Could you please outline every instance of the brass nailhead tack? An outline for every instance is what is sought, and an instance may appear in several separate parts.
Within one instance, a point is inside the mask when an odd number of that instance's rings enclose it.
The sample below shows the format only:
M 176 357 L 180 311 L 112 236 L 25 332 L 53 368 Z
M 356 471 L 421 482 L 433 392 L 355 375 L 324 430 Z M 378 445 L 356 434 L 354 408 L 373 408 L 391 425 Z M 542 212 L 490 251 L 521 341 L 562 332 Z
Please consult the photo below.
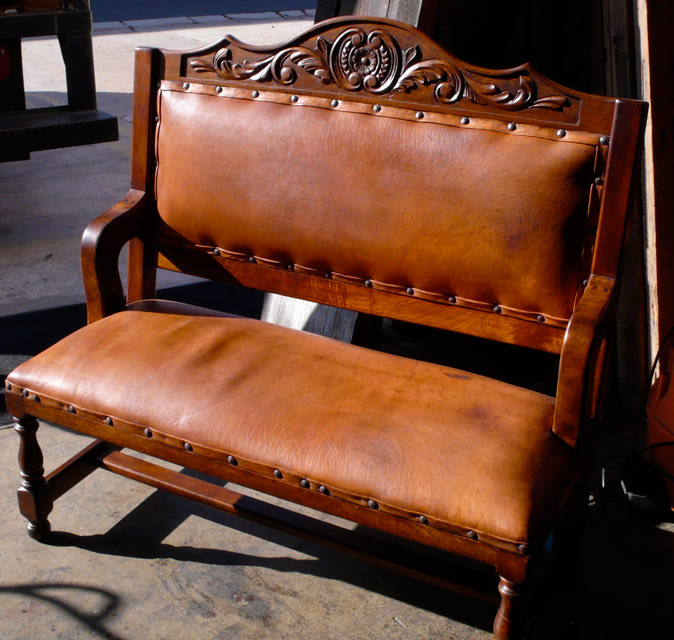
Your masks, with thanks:
M 429 523 L 428 519 L 424 516 L 422 515 L 418 517 L 418 522 L 423 525 L 428 525 Z
M 238 462 L 232 455 L 228 455 L 227 458 L 227 462 L 232 465 L 234 466 L 238 466 Z
M 36 394 L 34 396 L 34 401 L 37 403 L 41 403 L 41 401 L 40 397 Z
M 544 323 L 545 322 L 545 318 L 542 314 L 538 314 L 536 318 L 538 322 Z
M 586 287 L 587 286 L 589 281 L 587 280 L 589 279 L 584 279 L 582 282 L 582 286 Z
M 333 99 L 330 104 L 331 104 L 331 107 L 337 107 L 339 105 L 339 101 L 337 99 Z
M 602 136 L 599 141 L 602 145 L 608 145 L 610 141 L 610 137 L 608 136 Z
M 562 138 L 566 136 L 567 134 L 566 130 L 560 129 L 558 131 L 557 129 L 556 135 L 560 138 Z
M 287 268 L 289 271 L 293 271 L 294 269 L 294 265 L 293 263 L 289 263 L 287 266 Z
M 252 97 L 254 98 L 258 98 L 259 96 L 260 95 L 258 90 L 253 90 L 252 93 Z
M 603 185 L 604 181 L 602 177 L 597 177 L 596 179 L 595 177 L 594 183 L 596 186 L 600 186 Z
M 153 435 L 151 430 L 149 428 L 145 428 L 144 431 L 144 435 L 149 438 L 152 438 Z
M 521 544 L 519 545 L 518 546 L 518 550 L 522 553 L 524 553 L 526 551 L 526 547 L 527 548 L 525 544 Z
M 29 396 L 29 391 L 24 389 L 22 393 L 23 397 L 27 397 L 26 398 Z
M 213 252 L 214 255 L 216 256 L 220 256 L 221 254 L 220 250 L 217 248 L 215 248 Z
M 248 260 L 250 263 L 254 263 L 255 261 L 255 257 L 253 256 L 249 256 Z
M 299 99 L 298 95 L 292 95 L 291 98 L 291 102 L 293 103 L 297 103 Z
M 319 488 L 319 492 L 322 494 L 327 495 L 329 495 L 330 492 L 329 492 L 328 488 L 323 485 L 322 484 Z
M 411 287 L 407 287 L 406 290 L 407 294 L 412 295 L 414 295 L 414 289 Z
M 461 124 L 466 125 L 470 123 L 470 118 L 464 116 L 464 117 L 461 118 Z
M 511 122 L 507 124 L 507 129 L 511 131 L 515 131 L 517 129 L 517 125 L 515 122 Z
M 185 82 L 183 85 L 183 89 L 187 90 L 188 88 L 189 90 L 190 84 L 186 82 Z
M 160 119 L 159 116 L 155 116 L 155 122 L 159 122 Z
M 310 488 L 310 482 L 305 478 L 303 478 L 300 483 L 302 487 L 306 489 Z
M 493 311 L 498 314 L 502 313 L 502 309 L 499 305 L 495 305 L 493 308 Z
M 76 412 L 76 410 L 74 406 L 73 405 L 69 405 L 68 410 L 70 413 L 75 414 Z
M 325 272 L 324 275 L 325 278 L 330 279 L 331 279 L 332 275 L 331 272 Z
M 217 94 L 222 93 L 223 89 L 221 86 L 217 86 L 219 87 L 216 87 L 216 92 L 219 93 Z
M 184 449 L 189 452 L 192 452 L 193 450 L 193 449 L 192 445 L 186 442 L 184 444 Z
M 274 473 L 274 475 L 277 479 L 281 479 L 283 478 L 283 474 L 282 473 L 279 469 L 275 469 L 273 473 Z
M 472 531 L 468 531 L 466 536 L 472 540 L 476 540 L 478 539 L 478 535 L 476 532 Z
M 12 389 L 12 385 L 10 383 L 6 383 L 6 389 L 9 391 L 13 390 Z
M 457 300 L 456 297 L 452 296 L 450 296 L 449 295 L 448 300 L 451 304 L 456 304 Z
M 113 426 L 113 421 L 111 417 L 106 417 L 105 421 L 108 426 Z
M 379 105 L 375 105 L 373 106 L 373 110 L 375 113 L 379 113 L 381 111 L 382 107 Z
M 420 120 L 424 118 L 425 116 L 424 112 L 419 111 L 419 112 L 416 113 L 415 117 Z
M 364 284 L 366 285 L 364 286 L 371 288 L 373 287 L 373 283 L 369 280 L 365 280 Z
M 371 509 L 375 510 L 379 509 L 379 505 L 378 504 L 375 500 L 371 499 L 369 499 L 368 502 L 368 507 Z

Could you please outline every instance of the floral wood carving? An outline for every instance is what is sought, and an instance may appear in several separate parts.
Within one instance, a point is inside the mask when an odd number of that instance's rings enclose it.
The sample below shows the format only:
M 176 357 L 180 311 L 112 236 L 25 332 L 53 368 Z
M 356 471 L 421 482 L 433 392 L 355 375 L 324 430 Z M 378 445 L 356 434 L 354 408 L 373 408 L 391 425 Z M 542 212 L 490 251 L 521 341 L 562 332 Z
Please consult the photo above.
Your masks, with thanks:
M 506 110 L 515 111 L 532 108 L 562 111 L 570 102 L 564 95 L 552 95 L 539 98 L 537 83 L 523 70 L 517 78 L 500 77 L 502 81 L 518 84 L 510 90 L 497 86 L 498 76 L 491 77 L 460 69 L 449 61 L 438 59 L 423 60 L 421 48 L 417 45 L 403 51 L 394 37 L 381 28 L 367 32 L 359 26 L 344 30 L 331 44 L 324 36 L 319 36 L 313 49 L 303 46 L 289 47 L 257 60 L 245 59 L 235 62 L 233 46 L 224 46 L 215 53 L 211 61 L 199 58 L 189 61 L 196 73 L 211 72 L 226 80 L 251 80 L 259 82 L 273 82 L 290 87 L 297 79 L 300 70 L 313 75 L 323 84 L 336 84 L 343 89 L 352 92 L 362 91 L 377 95 L 393 92 L 409 93 L 423 87 L 433 86 L 433 97 L 439 103 L 454 104 L 464 99 L 477 104 L 490 105 Z

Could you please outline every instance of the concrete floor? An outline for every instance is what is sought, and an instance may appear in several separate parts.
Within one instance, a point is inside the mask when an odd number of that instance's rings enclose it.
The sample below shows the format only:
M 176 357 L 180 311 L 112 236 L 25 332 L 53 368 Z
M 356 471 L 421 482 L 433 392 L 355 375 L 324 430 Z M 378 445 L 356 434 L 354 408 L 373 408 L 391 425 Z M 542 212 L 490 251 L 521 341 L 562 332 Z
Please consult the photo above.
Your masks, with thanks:
M 184 16 L 186 11 L 191 15 L 209 15 L 225 13 L 245 13 L 316 8 L 316 0 L 190 0 L 189 4 L 182 0 L 144 0 L 140 2 L 136 0 L 92 0 L 90 4 L 95 22 L 102 22 L 124 20 L 147 19 Z
M 58 501 L 50 519 L 56 535 L 49 546 L 28 539 L 15 502 L 17 438 L 10 428 L 0 431 L 0 639 L 169 638 L 229 639 L 284 638 L 325 640 L 336 638 L 375 640 L 444 638 L 458 640 L 489 638 L 494 607 L 356 562 L 292 537 L 210 510 L 99 470 Z M 124 195 L 128 182 L 133 47 L 139 44 L 189 50 L 215 40 L 226 30 L 249 42 L 280 42 L 311 23 L 303 20 L 95 35 L 95 50 L 100 109 L 119 116 L 120 142 L 37 153 L 27 162 L 0 164 L 0 374 L 83 321 L 78 241 L 85 224 Z M 671 636 L 674 595 L 674 525 L 632 510 L 613 488 L 619 476 L 614 471 L 611 485 L 590 510 L 580 577 L 575 592 L 560 592 L 549 577 L 543 581 L 535 601 L 536 638 L 629 639 Z M 31 105 L 53 104 L 63 100 L 65 85 L 54 40 L 42 39 L 26 43 L 24 62 Z M 48 471 L 79 449 L 88 439 L 55 427 L 43 426 L 39 432 Z M 608 428 L 602 440 L 611 453 L 624 447 L 614 429 Z M 576 598 L 579 613 L 573 627 L 563 603 Z M 168 275 L 161 286 L 176 286 L 182 281 Z

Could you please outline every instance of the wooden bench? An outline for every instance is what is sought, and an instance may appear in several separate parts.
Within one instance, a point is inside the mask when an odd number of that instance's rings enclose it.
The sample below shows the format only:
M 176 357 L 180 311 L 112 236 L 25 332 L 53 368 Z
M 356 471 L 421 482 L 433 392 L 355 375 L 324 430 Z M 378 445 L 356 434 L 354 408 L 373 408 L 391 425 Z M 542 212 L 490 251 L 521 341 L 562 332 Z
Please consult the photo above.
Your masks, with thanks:
M 412 27 L 387 20 L 344 18 L 322 22 L 283 46 L 254 47 L 230 38 L 192 53 L 139 48 L 136 57 L 131 188 L 125 199 L 95 220 L 83 234 L 82 261 L 90 324 L 16 369 L 7 379 L 6 396 L 21 440 L 19 505 L 34 539 L 48 535 L 52 502 L 98 466 L 236 514 L 289 529 L 274 515 L 257 515 L 229 489 L 179 474 L 119 451 L 124 447 L 496 567 L 501 602 L 495 623 L 495 638 L 516 638 L 522 629 L 518 601 L 530 564 L 564 515 L 581 507 L 609 332 L 612 322 L 631 181 L 646 112 L 644 103 L 581 94 L 552 83 L 527 66 L 494 72 L 462 63 Z M 399 357 L 250 319 L 154 299 L 156 267 L 177 271 L 559 355 L 559 375 L 554 397 L 458 369 Z M 83 452 L 44 478 L 36 418 L 100 438 Z M 303 517 L 298 533 L 387 566 L 404 565 L 407 556 L 370 542 L 368 554 L 326 526 L 311 527 Z M 129 277 L 126 298 L 117 268 L 119 251 L 130 242 Z M 422 566 L 414 564 L 405 570 L 418 577 Z

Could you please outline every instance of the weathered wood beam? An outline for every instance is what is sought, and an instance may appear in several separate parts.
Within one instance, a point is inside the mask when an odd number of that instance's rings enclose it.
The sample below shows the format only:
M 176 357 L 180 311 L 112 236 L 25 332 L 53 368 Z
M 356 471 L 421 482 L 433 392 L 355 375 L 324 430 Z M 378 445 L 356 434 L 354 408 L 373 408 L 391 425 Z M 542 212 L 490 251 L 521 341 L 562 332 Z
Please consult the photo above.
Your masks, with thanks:
M 640 63 L 639 86 L 640 97 L 650 103 L 650 112 L 646 127 L 644 154 L 643 196 L 645 213 L 645 245 L 649 312 L 650 360 L 654 358 L 662 337 L 674 323 L 674 249 L 672 242 L 674 235 L 674 218 L 671 209 L 674 198 L 674 182 L 671 178 L 671 172 L 674 165 L 674 121 L 671 116 L 674 111 L 674 44 L 671 33 L 671 26 L 674 22 L 674 4 L 669 0 L 636 0 L 637 43 L 641 52 L 638 58 Z

